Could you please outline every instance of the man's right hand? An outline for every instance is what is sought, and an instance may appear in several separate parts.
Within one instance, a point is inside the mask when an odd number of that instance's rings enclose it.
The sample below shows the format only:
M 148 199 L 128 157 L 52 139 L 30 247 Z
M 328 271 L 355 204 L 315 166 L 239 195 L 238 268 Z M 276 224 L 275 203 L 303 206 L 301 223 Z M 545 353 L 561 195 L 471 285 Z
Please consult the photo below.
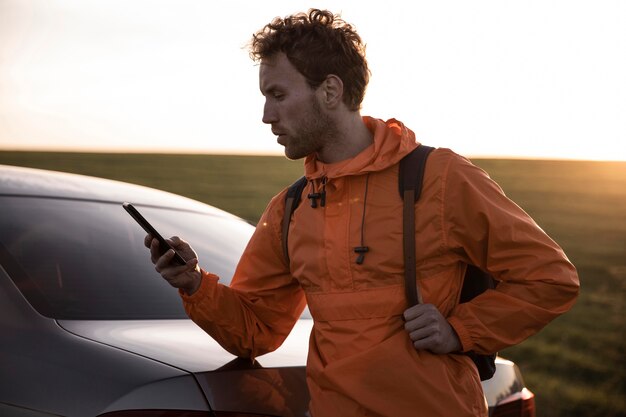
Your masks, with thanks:
M 167 282 L 175 288 L 179 288 L 189 295 L 191 295 L 197 291 L 200 286 L 201 280 L 201 274 L 196 253 L 187 242 L 175 236 L 169 239 L 166 239 L 171 246 L 186 259 L 188 259 L 186 265 L 178 265 L 172 262 L 174 251 L 170 250 L 161 256 L 159 249 L 159 242 L 149 234 L 144 239 L 145 246 L 150 249 L 151 259 L 156 269 Z

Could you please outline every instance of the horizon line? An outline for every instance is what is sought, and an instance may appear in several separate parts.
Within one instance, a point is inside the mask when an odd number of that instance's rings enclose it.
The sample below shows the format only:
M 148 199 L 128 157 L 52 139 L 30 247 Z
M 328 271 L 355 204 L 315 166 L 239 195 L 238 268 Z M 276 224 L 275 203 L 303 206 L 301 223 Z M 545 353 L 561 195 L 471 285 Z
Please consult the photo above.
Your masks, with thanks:
M 10 148 L 0 148 L 0 152 L 48 153 L 120 154 L 129 153 L 127 154 L 184 155 L 249 156 L 274 156 L 285 157 L 283 152 L 275 151 L 245 151 L 230 149 L 218 149 L 209 151 L 204 149 L 159 149 L 131 148 L 121 149 L 99 148 L 88 149 L 55 147 L 27 148 L 12 147 Z M 490 154 L 486 154 L 458 153 L 461 155 L 470 159 L 529 160 L 558 161 L 604 162 L 626 162 L 626 159 L 607 159 L 547 156 L 520 155 L 502 154 L 504 155 Z

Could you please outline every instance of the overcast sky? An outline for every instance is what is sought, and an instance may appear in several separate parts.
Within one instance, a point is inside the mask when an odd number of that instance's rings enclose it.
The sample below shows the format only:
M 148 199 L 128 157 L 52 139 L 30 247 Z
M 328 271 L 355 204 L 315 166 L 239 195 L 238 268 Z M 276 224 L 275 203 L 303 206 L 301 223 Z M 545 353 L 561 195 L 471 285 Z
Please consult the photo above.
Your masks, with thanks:
M 269 129 L 261 123 L 263 101 L 258 89 L 258 68 L 248 57 L 245 45 L 253 32 L 272 19 L 316 6 L 338 12 L 355 26 L 365 41 L 372 75 L 362 113 L 385 119 L 394 117 L 405 122 L 425 144 L 448 147 L 469 156 L 533 157 L 626 160 L 626 0 L 558 1 L 456 0 L 444 1 L 301 1 L 115 0 L 0 0 L 0 150 L 17 149 L 231 153 L 283 153 Z

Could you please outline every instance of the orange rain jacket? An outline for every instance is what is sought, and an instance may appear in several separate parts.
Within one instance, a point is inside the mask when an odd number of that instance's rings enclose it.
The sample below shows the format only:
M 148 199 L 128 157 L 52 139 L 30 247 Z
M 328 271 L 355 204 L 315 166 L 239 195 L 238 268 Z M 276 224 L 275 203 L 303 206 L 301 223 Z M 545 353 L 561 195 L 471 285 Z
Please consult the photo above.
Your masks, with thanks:
M 396 120 L 383 121 L 367 117 L 363 119 L 374 135 L 374 143 L 351 160 L 326 165 L 309 156 L 305 162 L 306 177 L 311 180 L 289 228 L 289 266 L 281 249 L 281 228 L 286 190 L 272 199 L 242 257 L 230 287 L 219 284 L 216 276 L 203 271 L 201 288 L 191 296 L 182 295 L 187 313 L 193 320 L 232 353 L 252 358 L 280 347 L 307 303 L 315 322 L 309 344 L 307 379 L 311 394 L 310 413 L 315 417 L 348 416 L 487 416 L 479 375 L 468 357 L 457 354 L 441 355 L 415 350 L 405 329 L 402 315 L 407 307 L 404 294 L 402 243 L 402 203 L 398 189 L 398 161 L 418 145 L 412 132 Z M 487 174 L 450 150 L 437 148 L 431 155 L 426 166 L 422 195 L 416 206 L 417 281 L 425 303 L 434 304 L 457 332 L 464 349 L 488 354 L 521 342 L 572 306 L 580 288 L 577 273 L 559 246 L 548 237 L 523 210 L 509 200 Z M 496 290 L 489 290 L 469 303 L 457 304 L 467 262 L 485 269 L 501 281 Z M 312 208 L 305 195 L 326 189 L 325 207 Z M 370 247 L 362 265 L 357 265 L 354 248 L 361 245 Z

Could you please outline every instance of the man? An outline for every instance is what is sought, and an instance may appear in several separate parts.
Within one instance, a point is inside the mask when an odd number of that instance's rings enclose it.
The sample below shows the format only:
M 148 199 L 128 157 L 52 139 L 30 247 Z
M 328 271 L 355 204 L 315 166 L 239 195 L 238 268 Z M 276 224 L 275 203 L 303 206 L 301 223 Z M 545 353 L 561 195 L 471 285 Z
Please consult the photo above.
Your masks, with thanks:
M 171 266 L 172 251 L 159 258 L 156 240 L 145 237 L 158 272 L 180 291 L 188 315 L 232 354 L 252 358 L 275 349 L 284 341 L 307 302 L 314 320 L 307 369 L 307 380 L 311 395 L 310 411 L 313 417 L 338 416 L 487 416 L 487 411 L 477 371 L 469 357 L 457 353 L 470 350 L 490 354 L 525 339 L 572 306 L 579 290 L 577 273 L 560 248 L 478 168 L 448 149 L 437 149 L 428 157 L 421 200 L 416 204 L 417 280 L 425 303 L 408 309 L 404 296 L 402 244 L 402 203 L 398 191 L 398 161 L 418 146 L 413 133 L 397 120 L 385 121 L 361 116 L 359 112 L 369 74 L 361 40 L 352 27 L 327 11 L 315 10 L 275 20 L 253 36 L 250 55 L 260 62 L 260 89 L 265 98 L 263 122 L 269 124 L 289 159 L 305 158 L 307 188 L 303 194 L 305 200 L 294 213 L 289 234 L 289 262 L 281 246 L 281 223 L 284 212 L 285 190 L 270 201 L 239 263 L 230 287 L 218 284 L 218 277 L 199 268 L 195 253 L 184 241 L 172 237 L 174 247 L 192 260 L 185 266 Z M 491 273 L 501 284 L 468 303 L 457 303 L 466 265 L 473 264 Z

